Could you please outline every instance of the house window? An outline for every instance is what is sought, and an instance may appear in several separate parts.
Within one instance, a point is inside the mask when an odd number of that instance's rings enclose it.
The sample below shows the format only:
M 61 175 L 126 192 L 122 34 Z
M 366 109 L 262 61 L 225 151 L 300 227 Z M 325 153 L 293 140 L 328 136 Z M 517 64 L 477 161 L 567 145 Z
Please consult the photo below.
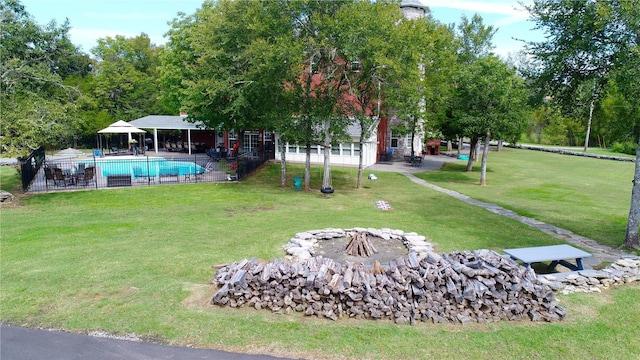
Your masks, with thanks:
M 334 144 L 333 146 L 332 144 L 331 153 L 333 155 L 341 155 L 341 150 L 340 152 L 341 144 Z
M 246 131 L 248 132 L 244 132 L 244 136 L 243 151 L 246 152 L 251 152 L 257 149 L 258 148 L 259 136 L 259 132 L 255 131 L 250 131 L 252 132 Z
M 391 132 L 391 147 L 394 148 L 398 148 L 399 144 L 398 145 L 399 135 L 394 133 L 395 132 Z

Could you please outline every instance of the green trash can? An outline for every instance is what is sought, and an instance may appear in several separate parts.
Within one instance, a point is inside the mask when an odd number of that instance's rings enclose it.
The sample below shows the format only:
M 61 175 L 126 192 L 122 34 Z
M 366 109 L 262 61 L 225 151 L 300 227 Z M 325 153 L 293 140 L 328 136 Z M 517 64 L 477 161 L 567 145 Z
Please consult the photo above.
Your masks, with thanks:
M 302 178 L 298 176 L 294 176 L 293 181 L 294 190 L 298 191 L 302 190 Z

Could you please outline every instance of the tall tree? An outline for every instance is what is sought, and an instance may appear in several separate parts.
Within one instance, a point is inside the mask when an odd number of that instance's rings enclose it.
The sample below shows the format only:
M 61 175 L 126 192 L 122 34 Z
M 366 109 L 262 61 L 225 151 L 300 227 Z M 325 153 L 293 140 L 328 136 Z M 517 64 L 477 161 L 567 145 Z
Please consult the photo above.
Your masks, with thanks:
M 359 162 L 356 188 L 361 188 L 365 150 L 376 130 L 380 117 L 383 90 L 401 80 L 395 78 L 399 73 L 398 69 L 407 66 L 399 55 L 401 47 L 395 40 L 403 35 L 402 30 L 398 25 L 403 19 L 400 8 L 395 3 L 358 1 L 350 4 L 345 4 L 335 16 L 336 26 L 335 36 L 337 53 L 345 80 L 344 85 L 340 112 L 345 116 L 352 117 L 360 132 L 359 143 Z
M 160 87 L 157 80 L 160 61 L 160 49 L 153 44 L 145 33 L 129 38 L 120 35 L 98 39 L 98 45 L 91 50 L 97 61 L 94 77 L 92 81 L 92 91 L 99 108 L 106 109 L 113 119 L 119 119 L 130 120 L 151 114 L 162 114 L 166 112 L 159 99 Z
M 0 5 L 0 144 L 2 152 L 22 157 L 39 146 L 55 146 L 64 141 L 69 129 L 80 119 L 77 114 L 76 101 L 80 95 L 77 88 L 65 84 L 65 79 L 73 75 L 84 76 L 90 71 L 90 61 L 70 41 L 68 37 L 69 26 L 68 21 L 60 25 L 53 21 L 45 26 L 39 26 L 17 0 L 1 0 Z
M 492 40 L 497 30 L 492 26 L 484 25 L 482 17 L 478 14 L 474 14 L 470 21 L 465 15 L 461 15 L 461 20 L 457 27 L 457 32 L 459 44 L 458 55 L 458 61 L 462 64 L 472 64 L 479 58 L 484 57 L 489 55 L 494 47 Z
M 574 99 L 579 98 L 581 87 L 585 85 L 590 89 L 589 107 L 584 145 L 585 152 L 589 144 L 593 115 L 593 110 L 604 91 L 607 81 L 606 76 L 614 64 L 616 55 L 614 42 L 619 41 L 614 24 L 608 23 L 603 17 L 603 12 L 610 1 L 577 1 L 567 0 L 555 1 L 541 0 L 527 7 L 538 27 L 547 33 L 546 41 L 528 43 L 528 49 L 540 65 L 537 77 L 540 87 L 553 94 L 554 98 L 568 111 L 576 106 Z
M 459 113 L 459 109 L 460 101 L 455 94 L 455 89 L 458 87 L 457 78 L 467 70 L 467 67 L 475 63 L 479 59 L 490 55 L 493 48 L 492 39 L 497 30 L 490 26 L 484 25 L 482 17 L 478 14 L 474 14 L 470 21 L 464 14 L 461 18 L 457 27 L 451 27 L 451 31 L 455 31 L 457 46 L 457 59 L 453 83 L 451 87 L 454 91 L 454 95 L 448 98 L 448 104 L 444 106 L 445 112 L 440 118 L 439 128 L 445 138 L 450 140 L 459 138 L 458 151 L 464 146 L 463 137 L 465 132 L 464 123 L 454 116 L 454 113 Z M 470 171 L 473 167 L 473 162 L 477 159 L 476 151 L 479 138 L 471 138 L 469 157 L 467 164 L 467 170 Z
M 288 4 L 283 1 L 262 2 L 245 0 L 237 1 L 222 0 L 217 2 L 207 1 L 193 16 L 184 15 L 173 21 L 166 52 L 163 57 L 162 80 L 169 90 L 163 100 L 188 112 L 190 121 L 201 121 L 210 128 L 233 131 L 238 135 L 238 140 L 242 141 L 243 130 L 280 130 L 280 120 L 290 124 L 291 100 L 285 96 L 285 85 L 293 80 L 291 64 L 300 64 L 302 51 L 296 48 L 291 40 L 293 24 Z
M 415 156 L 414 139 L 416 135 L 438 131 L 450 93 L 451 85 L 451 76 L 456 72 L 456 49 L 453 31 L 429 17 L 411 20 L 407 19 L 398 24 L 398 36 L 392 39 L 397 49 L 397 56 L 399 65 L 393 68 L 393 75 L 383 88 L 385 92 L 386 105 L 390 109 L 390 114 L 399 119 L 400 123 L 395 125 L 395 131 L 401 134 L 411 134 L 411 156 Z
M 459 123 L 458 127 L 462 129 L 463 135 L 470 138 L 472 145 L 482 138 L 484 145 L 482 159 L 480 185 L 486 185 L 486 166 L 490 141 L 494 138 L 501 138 L 512 139 L 520 135 L 524 129 L 526 119 L 522 111 L 526 98 L 523 82 L 515 76 L 515 70 L 504 63 L 494 55 L 480 58 L 462 70 L 456 80 L 456 91 L 457 105 L 454 109 L 454 118 L 458 119 Z
M 293 82 L 290 89 L 294 100 L 294 109 L 298 115 L 303 128 L 302 132 L 306 154 L 304 184 L 306 190 L 310 190 L 310 163 L 312 146 L 322 146 L 324 155 L 324 168 L 322 188 L 331 189 L 330 165 L 331 147 L 335 138 L 345 136 L 348 118 L 339 112 L 338 103 L 341 99 L 345 80 L 343 76 L 345 63 L 337 53 L 341 50 L 335 40 L 338 24 L 335 19 L 337 13 L 346 2 L 326 2 L 309 0 L 291 2 L 295 27 L 293 38 L 303 51 L 303 60 L 301 64 L 298 80 Z
M 640 64 L 638 49 L 640 41 L 640 4 L 635 0 L 576 1 L 569 0 L 536 0 L 532 6 L 527 7 L 538 28 L 546 31 L 546 41 L 528 43 L 528 50 L 538 63 L 540 71 L 537 78 L 541 88 L 547 89 L 548 94 L 568 108 L 572 105 L 580 86 L 586 84 L 592 86 L 592 104 L 600 100 L 600 95 L 606 91 L 610 76 L 616 77 L 616 84 L 625 88 L 627 93 L 636 98 L 630 98 L 630 103 L 637 104 L 637 82 L 628 74 L 636 72 Z M 624 245 L 630 247 L 640 248 L 638 240 L 638 225 L 640 221 L 640 150 L 636 158 L 636 169 L 626 235 Z M 588 137 L 585 142 L 586 147 L 588 142 Z

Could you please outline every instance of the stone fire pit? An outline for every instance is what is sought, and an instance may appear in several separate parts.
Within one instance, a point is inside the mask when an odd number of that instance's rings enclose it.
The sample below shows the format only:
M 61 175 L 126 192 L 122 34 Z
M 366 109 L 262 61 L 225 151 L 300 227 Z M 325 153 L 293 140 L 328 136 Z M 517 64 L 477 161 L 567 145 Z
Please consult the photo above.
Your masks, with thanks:
M 298 233 L 284 246 L 290 260 L 305 260 L 315 256 L 320 256 L 340 262 L 361 262 L 367 265 L 373 265 L 376 261 L 383 265 L 387 264 L 391 261 L 400 257 L 406 257 L 410 252 L 414 252 L 419 259 L 424 258 L 428 253 L 433 251 L 433 246 L 425 237 L 414 232 L 407 232 L 385 228 L 381 229 L 367 228 L 358 228 L 342 229 L 328 228 L 319 230 L 314 230 Z M 349 243 L 355 236 L 366 237 L 377 251 L 369 256 L 359 256 L 349 254 L 346 248 Z
M 490 250 L 463 251 L 440 255 L 434 252 L 424 236 L 399 230 L 362 228 L 336 229 L 331 228 L 297 233 L 285 247 L 288 259 L 276 259 L 268 262 L 258 259 L 245 260 L 220 267 L 213 282 L 219 287 L 211 302 L 218 306 L 241 307 L 248 306 L 287 314 L 295 312 L 336 320 L 343 318 L 386 319 L 401 324 L 421 321 L 466 323 L 471 322 L 487 323 L 503 320 L 557 321 L 565 317 L 564 309 L 557 305 L 553 292 L 548 285 L 541 283 L 532 270 L 519 265 L 514 261 Z M 375 249 L 351 252 L 347 245 L 355 239 L 355 248 L 370 247 Z

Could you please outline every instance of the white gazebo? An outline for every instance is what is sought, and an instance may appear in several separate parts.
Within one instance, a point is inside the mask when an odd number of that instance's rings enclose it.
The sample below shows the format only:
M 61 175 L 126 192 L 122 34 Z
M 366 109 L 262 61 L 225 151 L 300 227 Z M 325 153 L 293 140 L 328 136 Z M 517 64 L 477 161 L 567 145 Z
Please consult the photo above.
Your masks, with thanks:
M 129 123 L 122 120 L 120 120 L 110 125 L 106 128 L 98 131 L 99 134 L 128 134 L 128 143 L 132 143 L 132 134 L 136 133 L 138 134 L 145 133 L 146 131 L 136 127 Z M 103 148 L 102 144 L 102 140 L 100 137 L 100 143 L 99 145 L 101 150 Z

